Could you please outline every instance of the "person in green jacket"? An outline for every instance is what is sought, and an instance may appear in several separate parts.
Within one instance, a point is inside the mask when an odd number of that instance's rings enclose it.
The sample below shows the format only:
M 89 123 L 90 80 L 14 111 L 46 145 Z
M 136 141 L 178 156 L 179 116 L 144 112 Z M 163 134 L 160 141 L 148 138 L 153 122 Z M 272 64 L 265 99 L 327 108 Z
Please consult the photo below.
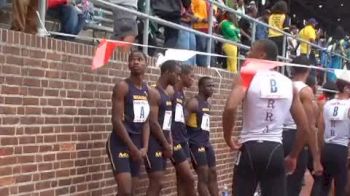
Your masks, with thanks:
M 238 28 L 238 24 L 236 15 L 234 13 L 230 13 L 226 13 L 227 18 L 220 23 L 221 34 L 222 34 L 224 38 L 235 42 L 239 42 L 240 40 L 240 29 Z M 227 63 L 227 70 L 231 72 L 236 73 L 237 71 L 237 62 L 238 50 L 237 46 L 229 43 L 224 43 L 223 45 L 223 49 L 224 53 L 228 56 Z

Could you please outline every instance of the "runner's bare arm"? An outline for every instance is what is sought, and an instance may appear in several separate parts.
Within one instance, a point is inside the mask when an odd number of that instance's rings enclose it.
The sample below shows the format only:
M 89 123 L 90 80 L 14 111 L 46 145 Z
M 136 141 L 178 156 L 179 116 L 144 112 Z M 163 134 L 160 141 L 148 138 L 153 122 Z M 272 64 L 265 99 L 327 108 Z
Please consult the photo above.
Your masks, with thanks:
M 233 149 L 237 148 L 234 144 L 232 140 L 232 132 L 234 128 L 236 119 L 236 111 L 239 106 L 243 100 L 245 96 L 246 91 L 243 86 L 242 86 L 240 77 L 235 77 L 234 81 L 233 82 L 233 88 L 227 100 L 224 110 L 222 118 L 222 121 L 224 136 L 225 141 L 230 148 Z

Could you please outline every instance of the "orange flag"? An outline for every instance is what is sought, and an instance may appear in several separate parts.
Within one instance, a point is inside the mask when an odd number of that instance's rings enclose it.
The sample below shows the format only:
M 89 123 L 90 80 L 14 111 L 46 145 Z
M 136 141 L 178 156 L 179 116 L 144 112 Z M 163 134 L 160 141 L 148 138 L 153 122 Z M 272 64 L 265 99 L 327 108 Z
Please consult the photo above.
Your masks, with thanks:
M 95 70 L 107 64 L 108 64 L 109 61 L 116 47 L 124 47 L 130 45 L 129 43 L 120 43 L 115 41 L 105 40 L 107 39 L 102 39 L 96 50 L 95 55 L 93 59 L 91 70 Z
M 244 62 L 241 69 L 240 74 L 242 81 L 242 85 L 247 89 L 249 86 L 255 74 L 259 71 L 270 70 L 275 68 L 278 66 L 282 66 L 283 64 L 283 62 L 271 61 L 266 60 L 256 59 L 247 58 Z

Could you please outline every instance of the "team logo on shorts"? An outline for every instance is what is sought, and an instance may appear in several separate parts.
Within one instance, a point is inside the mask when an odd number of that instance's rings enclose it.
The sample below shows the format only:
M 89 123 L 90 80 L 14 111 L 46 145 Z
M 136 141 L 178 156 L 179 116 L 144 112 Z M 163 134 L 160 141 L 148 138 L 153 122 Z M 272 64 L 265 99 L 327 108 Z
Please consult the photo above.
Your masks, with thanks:
M 181 144 L 176 144 L 178 145 L 175 145 L 173 150 L 176 151 L 181 150 L 179 149 L 183 149 L 182 148 Z
M 125 152 L 120 152 L 118 156 L 120 158 L 129 158 L 129 154 Z
M 200 147 L 199 149 L 198 147 L 198 152 L 205 152 L 205 148 L 204 147 Z
M 156 152 L 155 153 L 155 157 L 160 158 L 158 157 L 162 157 L 162 152 L 160 151 Z

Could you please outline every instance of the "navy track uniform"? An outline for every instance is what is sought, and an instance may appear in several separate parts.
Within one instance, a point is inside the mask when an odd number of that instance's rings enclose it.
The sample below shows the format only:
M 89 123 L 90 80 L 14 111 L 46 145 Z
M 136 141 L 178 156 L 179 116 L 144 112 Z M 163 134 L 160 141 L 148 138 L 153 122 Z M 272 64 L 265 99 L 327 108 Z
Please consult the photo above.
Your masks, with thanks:
M 148 101 L 148 88 L 145 83 L 140 90 L 132 84 L 130 80 L 125 80 L 128 85 L 128 92 L 124 99 L 125 106 L 124 107 L 124 117 L 123 121 L 126 129 L 129 134 L 130 138 L 137 147 L 141 149 L 143 145 L 142 142 L 142 132 L 144 124 L 148 117 L 150 111 L 150 107 Z M 139 176 L 140 163 L 132 160 L 129 151 L 128 147 L 116 133 L 116 130 L 113 130 L 107 141 L 106 148 L 108 156 L 111 162 L 112 168 L 115 174 L 126 172 L 130 172 L 133 177 Z
M 164 158 L 162 153 L 163 149 L 163 147 L 157 139 L 153 136 L 151 131 L 149 140 L 148 153 L 149 163 L 147 160 L 146 166 L 147 172 L 149 172 L 162 171 L 166 169 L 166 158 Z M 164 134 L 168 141 L 169 142 L 171 128 L 172 118 L 172 105 L 171 98 L 165 93 L 163 89 L 156 87 L 160 95 L 160 100 L 159 111 L 158 116 L 159 124 L 162 128 Z
M 204 100 L 201 100 L 197 98 L 198 102 L 198 111 L 195 113 L 191 113 L 189 118 L 187 122 L 187 127 L 189 138 L 189 146 L 191 151 L 191 155 L 192 161 L 194 167 L 202 166 L 215 167 L 215 154 L 213 149 L 209 141 L 210 123 L 210 106 L 208 102 Z
M 173 164 L 178 164 L 190 158 L 190 155 L 188 143 L 188 139 L 186 127 L 185 122 L 184 108 L 184 104 L 185 100 L 183 91 L 175 91 L 173 99 L 173 115 L 174 113 L 171 131 L 173 140 Z

